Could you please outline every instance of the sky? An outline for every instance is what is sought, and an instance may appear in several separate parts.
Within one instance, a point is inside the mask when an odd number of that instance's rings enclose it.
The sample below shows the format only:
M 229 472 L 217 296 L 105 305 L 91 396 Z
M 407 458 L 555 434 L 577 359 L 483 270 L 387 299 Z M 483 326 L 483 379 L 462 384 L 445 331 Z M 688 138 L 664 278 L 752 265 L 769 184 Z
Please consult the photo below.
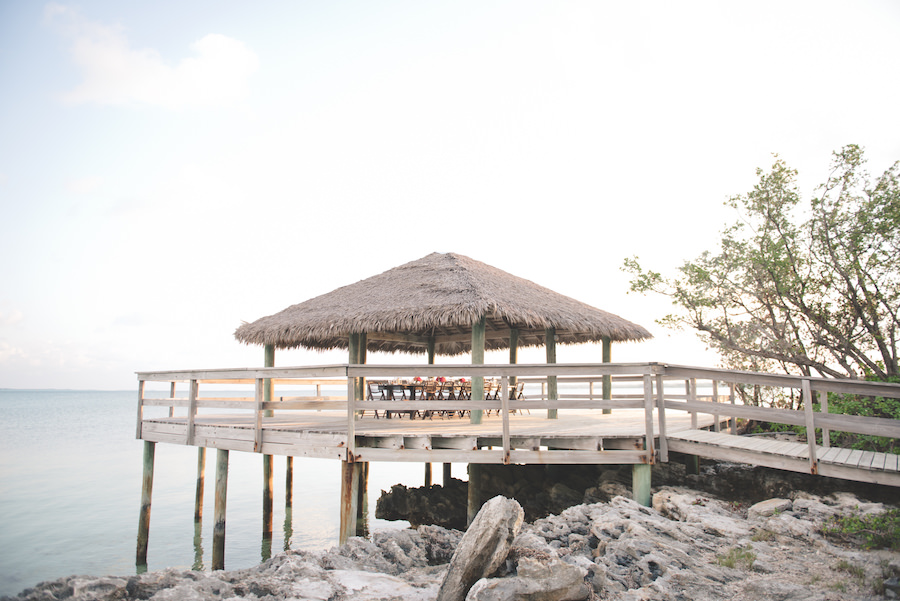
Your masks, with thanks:
M 82 0 L 76 3 L 4 0 L 0 2 L 0 388 L 136 389 L 136 371 L 261 366 L 264 351 L 234 341 L 237 326 L 434 252 L 458 252 L 639 323 L 655 333 L 652 341 L 613 346 L 613 360 L 716 366 L 717 359 L 692 332 L 669 332 L 654 321 L 673 309 L 666 298 L 629 294 L 623 259 L 637 255 L 644 266 L 667 274 L 718 243 L 718 231 L 738 217 L 723 202 L 750 189 L 776 153 L 799 172 L 800 189 L 807 199 L 826 175 L 832 152 L 850 143 L 862 145 L 875 175 L 900 158 L 900 3 L 893 1 L 604 2 L 534 1 L 423 2 L 377 1 Z M 345 352 L 278 352 L 277 366 L 343 363 Z M 598 346 L 558 348 L 559 362 L 600 361 Z M 421 363 L 422 357 L 371 355 L 369 361 Z M 541 362 L 543 351 L 520 352 L 520 362 Z M 487 362 L 505 362 L 505 353 L 488 354 Z

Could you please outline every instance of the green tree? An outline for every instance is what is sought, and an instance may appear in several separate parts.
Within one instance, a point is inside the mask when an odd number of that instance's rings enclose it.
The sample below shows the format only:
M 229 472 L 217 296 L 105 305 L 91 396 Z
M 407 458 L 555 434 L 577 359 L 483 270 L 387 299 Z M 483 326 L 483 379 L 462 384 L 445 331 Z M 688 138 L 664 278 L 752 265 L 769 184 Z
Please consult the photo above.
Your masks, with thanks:
M 831 173 L 808 203 L 802 203 L 796 184 L 796 173 L 777 157 L 770 171 L 756 170 L 760 180 L 751 192 L 730 198 L 728 204 L 741 215 L 738 221 L 722 230 L 720 248 L 684 263 L 673 278 L 641 268 L 637 257 L 625 260 L 624 270 L 632 274 L 631 290 L 644 293 L 651 291 L 668 295 L 680 310 L 658 321 L 666 326 L 694 329 L 721 356 L 726 367 L 837 377 L 889 379 L 898 377 L 898 338 L 900 326 L 900 161 L 873 180 L 866 172 L 863 150 L 851 144 L 834 153 Z

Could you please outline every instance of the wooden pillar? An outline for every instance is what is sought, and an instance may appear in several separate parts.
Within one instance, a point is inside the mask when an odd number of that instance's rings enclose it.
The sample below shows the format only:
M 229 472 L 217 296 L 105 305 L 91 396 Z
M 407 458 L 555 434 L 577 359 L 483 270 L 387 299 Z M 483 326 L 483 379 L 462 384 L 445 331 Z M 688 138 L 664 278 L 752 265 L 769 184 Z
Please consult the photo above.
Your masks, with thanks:
M 633 464 L 633 483 L 632 488 L 633 500 L 642 505 L 647 507 L 651 506 L 651 465 L 647 464 Z
M 194 518 L 195 522 L 199 522 L 202 518 L 205 480 L 205 470 L 206 448 L 200 446 L 198 450 L 197 473 L 195 499 L 195 507 Z
M 481 464 L 470 463 L 468 466 L 468 488 L 467 511 L 467 526 L 471 524 L 481 507 L 482 502 L 481 497 L 481 474 L 482 468 Z
M 286 459 L 285 492 L 285 505 L 286 509 L 292 508 L 293 486 L 293 456 L 287 456 Z
M 700 458 L 696 455 L 686 454 L 684 457 L 685 472 L 687 474 L 700 475 Z
M 485 339 L 485 317 L 483 316 L 472 324 L 472 365 L 484 365 Z M 484 376 L 476 376 L 472 378 L 471 397 L 471 401 L 484 401 Z M 473 425 L 482 423 L 483 410 L 479 409 L 470 411 L 470 421 Z
M 341 461 L 341 488 L 340 511 L 339 544 L 344 545 L 350 537 L 356 534 L 358 512 L 360 469 L 362 464 Z
M 358 498 L 357 507 L 356 536 L 368 537 L 369 532 L 368 523 L 368 494 L 367 490 L 369 471 L 369 462 L 359 462 L 359 467 Z
M 428 338 L 427 345 L 427 360 L 429 365 L 433 365 L 435 362 L 435 350 L 436 344 L 435 337 L 432 336 Z M 432 467 L 431 463 L 425 463 L 424 487 L 430 487 L 432 483 Z
M 611 341 L 610 337 L 602 337 L 602 363 L 611 363 Z M 602 382 L 602 395 L 603 400 L 611 400 L 611 375 L 604 375 Z M 602 411 L 603 414 L 611 414 L 611 408 L 604 408 Z
M 226 511 L 229 450 L 218 449 L 217 454 L 214 515 L 215 519 L 213 534 L 213 542 L 211 570 L 224 570 L 225 533 L 226 529 Z
M 263 480 L 262 519 L 263 539 L 271 539 L 273 528 L 273 492 L 274 488 L 273 455 L 263 455 Z M 275 345 L 265 345 L 264 367 L 274 367 Z M 263 399 L 266 404 L 272 401 L 272 379 L 264 379 Z M 274 413 L 270 410 L 266 410 L 263 415 L 270 418 Z
M 509 333 L 509 363 L 513 365 L 517 364 L 519 330 L 515 328 L 510 328 Z M 510 399 L 511 400 L 515 401 L 514 393 L 518 384 L 518 380 L 517 376 L 510 376 L 509 381 L 509 386 L 511 390 Z
M 443 463 L 443 479 L 442 481 L 445 488 L 449 485 L 452 477 L 452 463 Z
M 547 328 L 545 331 L 545 337 L 546 359 L 547 364 L 556 364 L 556 333 L 555 328 Z M 548 388 L 548 400 L 553 401 L 558 399 L 557 376 L 548 376 L 547 380 Z M 558 419 L 558 409 L 548 409 L 548 419 Z
M 155 453 L 155 442 L 144 441 L 143 468 L 142 490 L 136 553 L 136 565 L 146 571 L 147 559 L 147 554 L 151 508 Z

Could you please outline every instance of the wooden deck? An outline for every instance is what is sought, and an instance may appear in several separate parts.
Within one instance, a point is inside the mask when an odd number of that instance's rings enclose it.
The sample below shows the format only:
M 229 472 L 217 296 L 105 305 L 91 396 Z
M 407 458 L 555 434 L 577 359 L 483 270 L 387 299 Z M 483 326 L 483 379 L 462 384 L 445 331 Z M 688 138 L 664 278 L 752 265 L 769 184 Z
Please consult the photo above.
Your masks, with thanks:
M 618 409 L 609 415 L 598 411 L 560 411 L 557 419 L 548 419 L 546 410 L 509 416 L 510 462 L 626 464 L 646 462 L 643 448 L 645 443 L 646 413 L 638 409 Z M 504 463 L 502 421 L 496 414 L 485 417 L 481 424 L 472 424 L 468 417 L 440 417 L 411 419 L 407 417 L 377 418 L 371 412 L 355 421 L 355 461 Z M 193 422 L 194 434 L 190 445 L 275 455 L 314 457 L 347 460 L 347 420 L 345 411 L 322 411 L 318 412 L 296 412 L 263 418 L 261 447 L 254 448 L 256 438 L 255 421 L 243 416 L 196 416 Z M 143 420 L 142 437 L 148 441 L 188 445 L 188 418 L 167 417 Z M 691 415 L 672 411 L 666 418 L 666 432 L 673 433 L 691 430 Z M 711 415 L 700 415 L 699 427 L 711 427 L 715 421 Z M 654 423 L 658 423 L 658 414 L 653 412 Z
M 728 434 L 689 429 L 669 433 L 667 438 L 668 450 L 728 461 L 733 461 L 798 472 L 810 472 L 809 447 L 807 443 L 780 441 L 766 438 L 733 436 Z M 899 455 L 835 447 L 829 448 L 817 445 L 815 473 L 819 475 L 885 485 L 900 486 L 900 467 L 898 463 Z
M 606 364 L 496 365 L 344 365 L 286 368 L 260 368 L 139 373 L 138 438 L 158 442 L 276 455 L 330 458 L 345 462 L 392 461 L 435 463 L 523 463 L 650 464 L 667 461 L 669 451 L 867 482 L 900 486 L 897 455 L 829 448 L 831 430 L 900 440 L 900 420 L 837 414 L 828 412 L 828 394 L 900 398 L 900 385 L 849 380 L 834 380 L 648 363 Z M 366 400 L 366 379 L 431 378 L 439 376 L 494 379 L 504 392 L 515 379 L 528 380 L 532 388 L 526 400 L 510 399 L 506 391 L 498 398 L 479 400 L 446 399 L 407 401 Z M 736 419 L 789 424 L 817 434 L 807 443 L 787 443 L 736 436 L 718 431 L 730 421 L 732 432 Z M 737 403 L 738 392 L 765 387 L 807 400 L 801 410 L 777 409 Z M 472 418 L 376 419 L 373 412 L 398 411 L 471 411 Z M 252 396 L 239 398 L 201 397 L 198 385 L 205 383 L 253 386 Z M 314 395 L 274 396 L 273 386 L 316 386 Z M 143 394 L 146 382 L 171 382 L 169 399 Z M 144 407 L 169 407 L 169 417 L 144 417 Z M 346 396 L 322 396 L 322 385 L 346 389 Z M 176 382 L 188 382 L 188 396 L 176 397 Z M 216 410 L 241 411 L 233 415 L 210 415 Z M 699 392 L 698 381 L 709 381 L 706 394 Z M 548 412 L 558 413 L 558 419 L 548 419 Z M 485 412 L 483 422 L 473 418 Z

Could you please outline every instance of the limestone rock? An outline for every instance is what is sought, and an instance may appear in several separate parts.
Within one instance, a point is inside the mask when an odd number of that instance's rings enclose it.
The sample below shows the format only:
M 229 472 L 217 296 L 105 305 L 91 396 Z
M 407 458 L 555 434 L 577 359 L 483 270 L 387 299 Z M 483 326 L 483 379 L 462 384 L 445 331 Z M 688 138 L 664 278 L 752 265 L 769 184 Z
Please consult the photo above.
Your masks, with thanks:
M 782 513 L 791 510 L 793 505 L 791 499 L 773 498 L 755 504 L 748 509 L 748 517 L 769 517 L 773 515 Z
M 590 596 L 590 588 L 584 583 L 587 570 L 555 559 L 548 562 L 529 557 L 523 557 L 518 560 L 517 575 L 509 578 L 484 578 L 475 583 L 466 597 L 466 601 L 518 601 L 524 599 L 531 601 L 582 601 Z
M 494 573 L 505 561 L 512 544 L 523 523 L 524 513 L 521 507 L 516 501 L 498 496 L 484 504 L 463 536 L 452 558 L 446 575 L 442 583 L 436 601 L 462 601 L 475 582 Z

